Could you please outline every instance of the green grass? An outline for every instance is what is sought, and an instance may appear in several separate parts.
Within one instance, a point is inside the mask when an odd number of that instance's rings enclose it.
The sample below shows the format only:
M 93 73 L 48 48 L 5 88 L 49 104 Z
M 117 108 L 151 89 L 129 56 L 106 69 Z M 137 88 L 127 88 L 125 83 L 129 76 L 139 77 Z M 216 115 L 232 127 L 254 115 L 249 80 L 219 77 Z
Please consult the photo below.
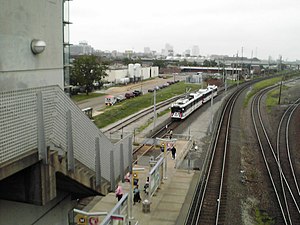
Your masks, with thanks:
M 71 96 L 71 98 L 74 102 L 78 102 L 92 98 L 99 97 L 104 95 L 106 94 L 100 93 L 89 93 L 89 95 L 84 94 L 80 94 Z
M 269 112 L 270 112 L 272 107 L 278 104 L 279 90 L 279 88 L 277 88 L 273 90 L 269 92 L 268 92 L 266 100 L 266 104 L 268 111 Z
M 277 83 L 281 82 L 282 79 L 286 80 L 294 78 L 300 76 L 300 72 L 296 71 L 282 71 L 278 73 L 277 72 L 278 77 L 273 78 L 265 80 L 264 80 L 253 85 L 252 91 L 247 95 L 244 101 L 244 106 L 245 108 L 248 104 L 250 99 L 259 91 L 269 86 L 271 86 Z M 275 93 L 277 92 L 275 91 L 267 97 L 271 99 L 267 99 L 267 104 L 269 104 L 269 106 L 274 106 L 276 103 L 276 94 L 277 96 L 277 104 L 278 102 L 278 97 L 279 93 Z M 284 85 L 283 87 L 282 91 L 284 89 Z M 279 92 L 279 87 L 278 90 Z
M 265 211 L 262 211 L 256 208 L 255 211 L 255 215 L 257 224 L 260 225 L 270 225 L 275 224 L 274 218 L 273 220 Z
M 273 85 L 281 81 L 282 78 L 280 77 L 277 77 L 273 78 L 266 80 L 261 81 L 253 85 L 252 90 L 246 97 L 244 101 L 244 106 L 247 106 L 249 102 L 250 99 L 258 92 L 264 88 L 265 88 L 269 86 Z
M 103 113 L 99 115 L 94 117 L 95 124 L 100 128 L 102 128 L 108 125 L 117 121 L 133 114 L 145 108 L 149 107 L 153 105 L 153 93 L 148 93 L 138 97 L 137 98 L 129 99 L 125 101 L 115 105 L 112 107 L 106 107 Z M 186 89 L 196 90 L 200 88 L 199 85 L 191 84 L 186 84 L 182 82 L 179 82 L 156 92 L 156 103 L 160 102 L 181 94 L 185 93 Z
M 269 92 L 268 92 L 266 100 L 266 104 L 268 112 L 271 112 L 272 108 L 277 105 L 278 105 L 279 98 L 279 94 L 280 90 L 279 87 L 275 89 Z M 282 85 L 282 93 L 285 89 L 286 90 L 289 88 L 286 86 Z
M 153 116 L 150 120 L 149 118 L 146 123 L 141 126 L 136 130 L 138 134 L 139 133 L 141 132 L 148 127 L 153 121 Z M 170 112 L 170 109 L 167 109 L 162 111 L 158 113 L 157 112 L 157 117 L 160 117 Z

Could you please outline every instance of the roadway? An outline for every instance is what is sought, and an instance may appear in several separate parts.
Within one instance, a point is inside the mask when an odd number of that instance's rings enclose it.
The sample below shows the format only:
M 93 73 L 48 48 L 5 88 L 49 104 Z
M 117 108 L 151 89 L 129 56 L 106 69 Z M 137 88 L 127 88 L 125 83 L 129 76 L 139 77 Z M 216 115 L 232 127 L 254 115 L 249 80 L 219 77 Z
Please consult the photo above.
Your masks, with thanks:
M 140 82 L 119 87 L 112 87 L 106 90 L 95 91 L 97 92 L 95 93 L 104 93 L 105 95 L 85 100 L 78 103 L 76 103 L 78 107 L 82 109 L 90 107 L 94 108 L 93 109 L 93 116 L 95 116 L 101 113 L 101 112 L 105 106 L 104 100 L 106 95 L 114 95 L 115 96 L 122 95 L 124 96 L 126 92 L 131 92 L 134 90 L 141 90 L 144 94 L 148 92 L 148 89 L 152 89 L 156 86 L 162 85 L 163 84 L 168 82 L 166 81 L 174 81 L 174 77 L 169 78 L 165 79 L 156 77 L 157 78 Z M 184 77 L 180 76 L 176 76 L 175 79 L 177 80 L 181 80 L 185 79 Z

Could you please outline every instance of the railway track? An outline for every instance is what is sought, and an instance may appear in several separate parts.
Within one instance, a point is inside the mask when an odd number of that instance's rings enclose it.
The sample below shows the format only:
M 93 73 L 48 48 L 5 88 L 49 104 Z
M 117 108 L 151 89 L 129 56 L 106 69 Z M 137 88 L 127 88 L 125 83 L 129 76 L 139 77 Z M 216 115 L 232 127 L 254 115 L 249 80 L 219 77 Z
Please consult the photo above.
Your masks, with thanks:
M 212 145 L 212 151 L 206 155 L 207 171 L 198 185 L 194 197 L 192 205 L 190 208 L 189 214 L 184 224 L 194 225 L 199 224 L 207 225 L 205 224 L 223 224 L 225 220 L 225 212 L 227 196 L 227 191 L 228 157 L 229 151 L 230 127 L 232 116 L 234 106 L 239 96 L 246 86 L 247 85 L 243 85 L 229 97 L 221 114 L 221 117 L 217 127 L 216 136 Z
M 300 98 L 295 103 L 289 106 L 281 118 L 277 133 L 276 149 L 276 153 L 279 165 L 282 171 L 281 176 L 281 181 L 282 189 L 287 193 L 285 199 L 285 206 L 289 215 L 289 224 L 300 224 L 300 220 L 299 216 L 300 212 L 299 205 L 300 207 L 300 196 L 298 179 L 294 169 L 295 160 L 292 160 L 292 151 L 290 151 L 290 138 L 289 134 L 291 118 L 295 114 L 295 110 L 299 107 L 300 103 Z
M 148 107 L 150 108 L 145 109 L 134 115 L 130 117 L 125 118 L 125 119 L 118 123 L 117 123 L 104 131 L 106 132 L 103 132 L 107 134 L 112 134 L 121 130 L 132 123 L 133 123 L 144 117 L 149 115 L 149 114 L 153 113 L 153 107 Z M 167 100 L 156 104 L 156 110 L 160 109 L 169 105 L 177 99 L 181 97 L 181 95 L 180 95 Z
M 263 116 L 261 111 L 262 103 L 262 98 L 265 93 L 272 89 L 272 87 L 263 90 L 255 96 L 251 106 L 252 118 L 261 153 L 265 164 L 266 172 L 268 174 L 270 185 L 273 189 L 274 198 L 277 200 L 277 208 L 275 205 L 273 214 L 278 215 L 275 219 L 275 224 L 300 224 L 300 212 L 299 208 L 300 198 L 299 187 L 290 153 L 289 142 L 289 126 L 292 115 L 296 108 L 299 107 L 299 99 L 285 111 L 280 121 L 277 131 L 276 144 L 272 143 L 270 136 L 265 126 Z

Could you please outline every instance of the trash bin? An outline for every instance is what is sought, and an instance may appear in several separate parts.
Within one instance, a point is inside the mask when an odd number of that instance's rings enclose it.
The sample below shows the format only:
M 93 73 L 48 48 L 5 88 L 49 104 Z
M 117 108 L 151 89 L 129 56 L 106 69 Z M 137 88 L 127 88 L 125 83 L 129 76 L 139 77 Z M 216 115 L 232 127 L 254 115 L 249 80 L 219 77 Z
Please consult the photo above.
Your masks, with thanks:
M 150 211 L 150 204 L 151 204 L 149 200 L 148 201 L 147 199 L 143 201 L 142 204 L 143 206 L 142 211 L 145 213 L 149 213 Z

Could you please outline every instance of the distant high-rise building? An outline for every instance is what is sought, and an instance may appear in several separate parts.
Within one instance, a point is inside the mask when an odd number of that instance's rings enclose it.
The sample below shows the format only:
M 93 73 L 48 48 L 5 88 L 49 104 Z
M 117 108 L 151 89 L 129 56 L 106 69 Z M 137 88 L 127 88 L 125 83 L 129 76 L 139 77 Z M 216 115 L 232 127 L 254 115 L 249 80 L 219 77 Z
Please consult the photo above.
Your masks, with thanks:
M 191 55 L 191 51 L 192 50 L 188 49 L 184 51 L 183 54 L 185 56 L 190 56 Z
M 174 56 L 174 53 L 173 46 L 169 45 L 171 44 L 166 43 L 165 48 L 163 54 L 163 55 L 168 56 Z
M 193 47 L 192 45 L 191 55 L 194 56 L 199 56 L 200 50 L 199 51 L 199 46 L 195 45 Z
M 151 54 L 151 51 L 149 47 L 144 47 L 144 53 L 147 54 Z
M 70 48 L 70 54 L 73 55 L 88 55 L 93 54 L 93 50 L 94 51 L 92 47 L 85 41 L 81 41 L 78 45 L 72 45 Z

